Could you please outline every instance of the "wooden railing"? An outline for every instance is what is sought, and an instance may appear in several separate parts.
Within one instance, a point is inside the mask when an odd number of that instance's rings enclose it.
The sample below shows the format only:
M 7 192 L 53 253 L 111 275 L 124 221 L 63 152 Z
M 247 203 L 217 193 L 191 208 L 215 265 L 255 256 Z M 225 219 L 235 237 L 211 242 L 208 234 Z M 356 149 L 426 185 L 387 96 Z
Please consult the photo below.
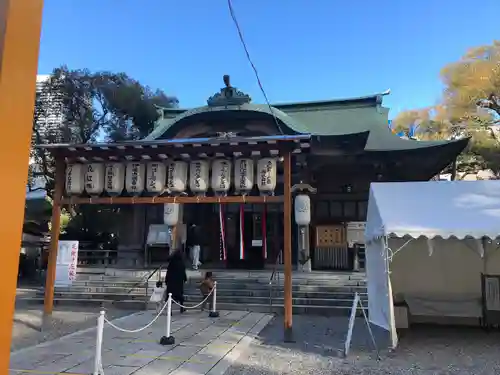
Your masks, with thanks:
M 89 250 L 85 249 L 80 249 L 78 252 L 78 266 L 107 266 L 116 265 L 118 258 L 118 250 L 111 250 L 93 249 Z
M 278 287 L 279 287 L 280 279 L 278 267 L 279 264 L 282 259 L 283 252 L 280 248 L 280 250 L 277 255 L 275 261 L 271 275 L 269 279 L 269 305 L 270 313 L 272 313 L 273 299 L 273 285 L 275 280 L 277 280 Z

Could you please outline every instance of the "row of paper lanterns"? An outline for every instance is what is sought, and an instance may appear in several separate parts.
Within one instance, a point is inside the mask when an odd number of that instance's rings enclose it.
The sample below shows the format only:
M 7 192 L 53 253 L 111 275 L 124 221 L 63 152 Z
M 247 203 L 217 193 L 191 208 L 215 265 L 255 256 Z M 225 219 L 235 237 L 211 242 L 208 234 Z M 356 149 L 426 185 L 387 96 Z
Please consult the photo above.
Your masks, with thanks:
M 155 194 L 161 194 L 166 190 L 172 194 L 179 194 L 188 190 L 197 195 L 204 195 L 210 187 L 214 192 L 221 194 L 227 193 L 232 185 L 238 193 L 245 194 L 252 190 L 255 184 L 262 193 L 270 193 L 276 189 L 277 162 L 275 158 L 260 158 L 255 165 L 254 160 L 249 158 L 240 158 L 235 160 L 223 159 L 216 159 L 211 162 L 204 160 L 196 160 L 189 163 L 184 161 L 158 162 L 146 162 L 108 163 L 68 164 L 66 170 L 65 190 L 68 195 L 78 195 L 85 192 L 90 195 L 99 195 L 104 192 L 110 195 L 120 195 L 124 191 L 133 195 L 138 195 L 144 192 Z M 213 172 L 210 177 L 210 167 Z

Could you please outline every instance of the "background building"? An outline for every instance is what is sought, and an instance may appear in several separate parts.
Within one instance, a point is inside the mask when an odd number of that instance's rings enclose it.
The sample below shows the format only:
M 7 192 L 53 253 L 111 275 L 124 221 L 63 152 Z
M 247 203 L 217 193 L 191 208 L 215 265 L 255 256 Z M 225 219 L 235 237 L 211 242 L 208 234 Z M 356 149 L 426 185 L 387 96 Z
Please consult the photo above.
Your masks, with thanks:
M 37 75 L 36 88 L 36 102 L 43 105 L 37 105 L 34 121 L 38 123 L 40 132 L 44 135 L 49 132 L 58 129 L 63 121 L 64 117 L 62 109 L 62 104 L 61 99 L 54 90 L 47 90 L 46 85 L 52 75 Z
M 207 106 L 187 109 L 173 108 L 158 108 L 162 113 L 152 133 L 140 142 L 159 142 L 172 139 L 189 140 L 196 144 L 196 139 L 218 139 L 225 134 L 249 137 L 311 135 L 309 153 L 292 155 L 292 184 L 309 184 L 318 191 L 311 196 L 312 223 L 302 232 L 292 231 L 292 260 L 297 265 L 308 262 L 310 269 L 350 270 L 356 267 L 357 244 L 352 238 L 363 231 L 371 182 L 384 182 L 425 181 L 431 179 L 452 162 L 468 143 L 468 139 L 433 141 L 416 141 L 400 138 L 388 129 L 388 108 L 383 106 L 383 98 L 388 92 L 361 97 L 332 100 L 278 104 L 252 104 L 249 96 L 231 86 L 227 86 L 207 100 Z M 206 266 L 253 269 L 274 267 L 284 245 L 282 204 L 268 204 L 265 208 L 266 218 L 263 222 L 263 206 L 255 204 L 229 205 L 224 209 L 227 261 L 221 259 L 221 235 L 217 204 L 184 204 L 182 223 L 200 225 L 204 234 L 202 243 L 202 261 Z M 154 266 L 153 256 L 146 245 L 149 227 L 163 223 L 163 204 L 134 204 L 121 207 L 115 214 L 107 230 L 119 239 L 117 246 L 117 266 Z M 51 146 L 57 152 L 78 157 L 82 160 L 93 160 L 92 152 L 102 146 L 88 144 L 85 148 L 65 145 Z M 135 157 L 123 150 L 112 156 L 120 161 L 147 160 L 141 156 Z M 283 195 L 283 167 L 278 163 L 276 194 Z M 238 255 L 243 242 L 246 253 L 256 256 L 243 259 Z M 199 156 L 211 159 L 222 156 L 205 151 Z M 262 256 L 263 231 L 266 235 L 266 257 Z M 310 251 L 299 251 L 299 238 Z M 108 148 L 128 147 L 124 145 L 112 145 Z M 259 193 L 254 188 L 250 195 Z M 107 161 L 100 156 L 99 162 Z

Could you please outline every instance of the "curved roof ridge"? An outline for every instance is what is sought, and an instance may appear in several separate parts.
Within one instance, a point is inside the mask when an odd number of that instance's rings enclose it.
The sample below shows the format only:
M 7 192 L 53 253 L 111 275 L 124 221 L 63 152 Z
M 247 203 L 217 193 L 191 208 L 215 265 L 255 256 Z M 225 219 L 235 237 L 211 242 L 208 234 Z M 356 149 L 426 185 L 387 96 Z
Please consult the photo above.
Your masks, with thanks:
M 307 133 L 307 126 L 306 126 L 279 109 L 274 107 L 263 104 L 244 104 L 235 108 L 227 107 L 215 107 L 209 106 L 197 107 L 186 111 L 179 114 L 175 117 L 170 119 L 163 119 L 158 121 L 159 123 L 157 126 L 144 140 L 153 140 L 160 137 L 176 123 L 188 117 L 206 112 L 218 112 L 226 110 L 231 111 L 242 111 L 266 113 L 275 117 L 291 130 L 298 133 Z
M 386 96 L 391 94 L 391 89 L 384 90 L 385 91 L 378 93 L 356 97 L 338 98 L 327 99 L 323 100 L 319 100 L 280 103 L 271 103 L 272 107 L 279 109 L 279 107 L 284 107 L 306 105 L 319 105 L 336 103 L 340 103 L 361 101 L 372 100 L 376 101 L 380 97 Z M 173 112 L 185 112 L 196 108 L 175 108 L 163 107 L 155 104 L 155 108 L 162 109 Z M 252 104 L 255 105 L 267 105 L 265 104 Z M 203 108 L 201 107 L 195 107 L 198 108 Z

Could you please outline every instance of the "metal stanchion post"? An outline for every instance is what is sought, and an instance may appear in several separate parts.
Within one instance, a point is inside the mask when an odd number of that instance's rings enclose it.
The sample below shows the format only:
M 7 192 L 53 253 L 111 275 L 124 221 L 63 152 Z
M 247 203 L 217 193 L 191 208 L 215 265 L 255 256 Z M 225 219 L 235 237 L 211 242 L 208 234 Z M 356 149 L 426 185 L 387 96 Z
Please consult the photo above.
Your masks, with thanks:
M 102 375 L 102 353 L 103 333 L 105 321 L 105 311 L 101 309 L 98 319 L 97 331 L 96 340 L 96 348 L 94 364 L 94 368 L 93 375 Z
M 212 309 L 209 314 L 209 317 L 215 318 L 219 317 L 220 314 L 219 313 L 216 309 L 216 303 L 217 287 L 217 283 L 215 280 L 214 284 L 213 295 Z
M 171 325 L 172 303 L 172 293 L 168 293 L 167 306 L 167 312 L 166 331 L 165 336 L 162 336 L 160 340 L 160 344 L 164 346 L 169 345 L 174 345 L 175 343 L 175 339 L 171 334 Z

